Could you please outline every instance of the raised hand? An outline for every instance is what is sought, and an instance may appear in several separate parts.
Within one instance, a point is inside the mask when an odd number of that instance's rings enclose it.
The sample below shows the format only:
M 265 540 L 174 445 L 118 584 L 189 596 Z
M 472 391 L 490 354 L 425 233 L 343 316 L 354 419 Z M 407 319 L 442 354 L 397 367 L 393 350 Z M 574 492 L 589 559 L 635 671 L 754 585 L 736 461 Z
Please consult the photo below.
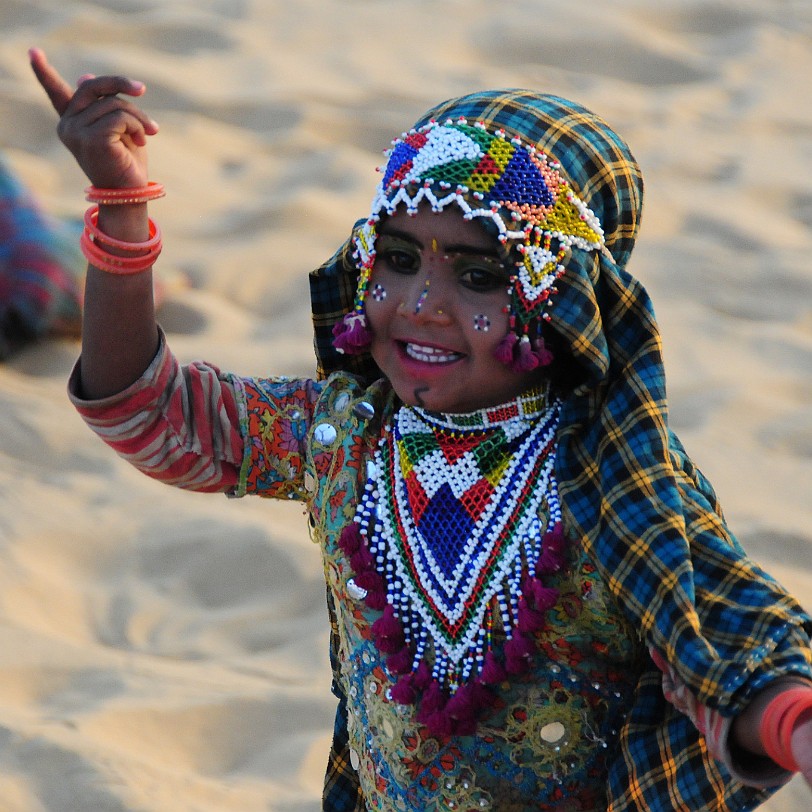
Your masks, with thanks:
M 144 84 L 121 76 L 83 76 L 75 91 L 48 62 L 42 49 L 32 48 L 29 53 L 32 69 L 60 118 L 57 131 L 61 140 L 74 156 L 92 184 L 100 188 L 129 188 L 145 186 L 148 180 L 146 138 L 158 132 L 158 125 L 143 111 L 119 94 L 135 97 L 141 96 L 146 89 Z

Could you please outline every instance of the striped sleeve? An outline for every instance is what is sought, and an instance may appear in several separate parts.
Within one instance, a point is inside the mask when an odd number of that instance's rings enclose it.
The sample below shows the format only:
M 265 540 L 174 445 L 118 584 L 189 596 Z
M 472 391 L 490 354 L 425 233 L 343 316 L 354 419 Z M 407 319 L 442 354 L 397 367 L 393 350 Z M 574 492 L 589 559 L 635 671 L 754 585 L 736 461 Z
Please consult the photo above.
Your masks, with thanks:
M 154 359 L 141 378 L 121 393 L 100 400 L 85 400 L 80 395 L 79 379 L 80 359 L 72 372 L 68 386 L 69 397 L 83 419 L 92 430 L 124 459 L 150 477 L 184 489 L 205 492 L 231 491 L 237 484 L 244 451 L 235 392 L 229 377 L 222 374 L 215 366 L 198 362 L 182 367 L 168 348 L 162 333 L 160 347 Z
M 747 764 L 737 760 L 731 742 L 733 717 L 723 715 L 718 711 L 700 703 L 683 682 L 676 671 L 652 647 L 648 652 L 662 673 L 662 688 L 665 699 L 689 718 L 704 737 L 710 754 L 724 765 L 733 778 L 743 784 L 759 788 L 772 787 L 783 784 L 790 780 L 792 774 L 765 758 L 752 757 Z M 809 682 L 803 679 L 789 677 L 790 681 L 807 686 Z

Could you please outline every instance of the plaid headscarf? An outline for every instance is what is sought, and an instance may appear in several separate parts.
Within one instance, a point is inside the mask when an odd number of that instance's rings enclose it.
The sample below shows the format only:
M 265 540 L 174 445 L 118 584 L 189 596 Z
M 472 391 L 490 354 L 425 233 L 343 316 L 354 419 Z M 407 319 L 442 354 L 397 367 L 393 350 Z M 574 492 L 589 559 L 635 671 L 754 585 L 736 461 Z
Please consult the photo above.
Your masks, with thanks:
M 778 676 L 793 673 L 812 677 L 810 639 L 812 620 L 784 589 L 747 557 L 726 526 L 713 490 L 669 428 L 660 337 L 648 293 L 625 269 L 639 228 L 643 188 L 640 170 L 627 145 L 599 117 L 572 101 L 522 90 L 483 92 L 446 102 L 429 111 L 415 126 L 460 115 L 519 136 L 556 160 L 577 195 L 597 217 L 603 229 L 606 249 L 599 253 L 574 249 L 558 288 L 548 325 L 575 375 L 562 409 L 556 470 L 567 535 L 583 542 L 623 611 L 640 634 L 642 644 L 666 660 L 701 703 L 727 716 L 738 714 L 756 692 Z M 736 810 L 753 808 L 770 794 L 736 783 L 709 755 L 703 738 L 691 721 L 663 699 L 661 674 L 652 662 L 643 672 L 608 780 L 609 810 Z M 349 240 L 311 279 L 316 351 L 321 376 L 342 368 L 372 380 L 380 374 L 369 356 L 343 356 L 332 347 L 332 326 L 352 309 L 358 272 Z

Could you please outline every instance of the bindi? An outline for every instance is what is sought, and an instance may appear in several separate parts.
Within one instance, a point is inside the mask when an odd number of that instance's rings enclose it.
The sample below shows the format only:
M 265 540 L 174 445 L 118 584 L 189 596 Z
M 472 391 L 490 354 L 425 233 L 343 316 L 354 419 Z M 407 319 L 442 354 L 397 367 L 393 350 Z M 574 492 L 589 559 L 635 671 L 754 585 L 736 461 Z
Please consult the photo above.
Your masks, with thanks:
M 373 288 L 372 292 L 372 296 L 374 300 L 378 302 L 382 302 L 386 299 L 387 295 L 386 289 L 380 284 L 376 283 Z

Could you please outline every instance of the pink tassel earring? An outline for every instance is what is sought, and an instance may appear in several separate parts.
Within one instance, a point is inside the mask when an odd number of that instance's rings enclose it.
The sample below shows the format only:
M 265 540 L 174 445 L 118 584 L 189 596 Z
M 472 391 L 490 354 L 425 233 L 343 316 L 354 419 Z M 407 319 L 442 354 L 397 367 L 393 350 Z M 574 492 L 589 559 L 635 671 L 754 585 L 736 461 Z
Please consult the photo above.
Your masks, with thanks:
M 542 338 L 538 337 L 532 341 L 526 333 L 520 337 L 511 329 L 500 342 L 494 351 L 494 356 L 496 360 L 505 365 L 515 372 L 528 372 L 540 367 L 548 366 L 552 362 L 554 357 L 551 351 L 547 349 Z
M 342 320 L 336 323 L 333 328 L 333 344 L 338 352 L 353 355 L 361 354 L 370 348 L 372 335 L 368 327 L 367 319 L 364 312 L 353 311 L 344 316 Z

